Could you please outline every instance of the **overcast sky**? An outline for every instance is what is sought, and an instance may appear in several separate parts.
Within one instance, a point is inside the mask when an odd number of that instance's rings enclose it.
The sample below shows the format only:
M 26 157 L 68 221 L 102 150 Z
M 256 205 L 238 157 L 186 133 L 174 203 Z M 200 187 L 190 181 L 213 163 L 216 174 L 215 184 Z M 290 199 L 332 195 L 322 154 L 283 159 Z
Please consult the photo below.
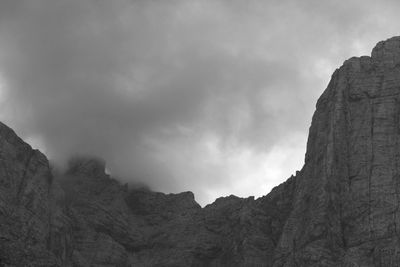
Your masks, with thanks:
M 233 194 L 243 197 L 264 195 L 302 167 L 308 132 L 316 101 L 327 85 L 332 72 L 351 56 L 369 55 L 372 48 L 379 41 L 400 34 L 400 4 L 396 1 L 273 0 L 265 1 L 211 1 L 57 0 L 0 0 L 0 119 L 11 127 L 31 145 L 43 151 L 51 160 L 60 164 L 75 154 L 90 154 L 104 158 L 111 173 L 123 181 L 148 184 L 153 190 L 168 192 L 194 191 L 197 202 L 203 205 L 218 197 Z

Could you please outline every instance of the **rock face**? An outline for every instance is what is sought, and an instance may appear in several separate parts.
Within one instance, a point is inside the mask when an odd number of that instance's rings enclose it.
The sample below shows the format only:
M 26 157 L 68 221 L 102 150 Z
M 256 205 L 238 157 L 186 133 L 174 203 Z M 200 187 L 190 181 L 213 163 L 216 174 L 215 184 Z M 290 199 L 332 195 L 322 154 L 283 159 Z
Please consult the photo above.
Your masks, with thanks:
M 169 195 L 139 189 L 129 190 L 105 173 L 105 164 L 101 160 L 82 158 L 73 160 L 65 174 L 53 174 L 45 156 L 22 141 L 10 128 L 0 123 L 0 262 L 0 266 L 268 266 L 272 264 L 274 250 L 291 207 L 295 185 L 294 177 L 273 190 L 268 196 L 255 200 L 251 198 L 243 199 L 233 196 L 222 198 L 202 209 L 194 200 L 194 195 L 190 192 Z
M 52 177 L 46 157 L 37 150 L 32 150 L 30 146 L 24 143 L 21 139 L 17 137 L 13 131 L 4 125 L 0 125 L 0 238 L 0 264 L 11 264 L 19 266 L 29 266 L 29 264 L 36 266 L 50 266 L 60 264 L 62 257 L 58 252 L 63 253 L 60 251 L 54 252 L 50 251 L 49 242 L 52 229 L 50 218 L 52 214 L 52 205 L 51 201 L 52 187 Z
M 276 251 L 274 266 L 400 266 L 400 249 L 398 237 L 400 222 L 399 204 L 400 158 L 400 38 L 396 37 L 380 43 L 373 49 L 371 57 L 352 58 L 346 61 L 333 75 L 328 87 L 318 101 L 310 130 L 305 165 L 297 182 L 292 211 L 286 223 Z
M 267 195 L 258 199 L 231 196 L 217 199 L 214 203 L 202 208 L 194 201 L 193 193 L 165 194 L 142 189 L 129 189 L 105 173 L 105 163 L 97 159 L 82 158 L 74 159 L 65 173 L 57 174 L 52 171 L 45 156 L 22 141 L 10 128 L 0 123 L 0 266 L 267 266 L 281 267 L 304 266 L 372 266 L 400 266 L 400 194 L 400 36 L 377 44 L 370 57 L 351 58 L 335 71 L 327 88 L 318 101 L 310 130 L 304 168 L 284 183 L 276 187 Z

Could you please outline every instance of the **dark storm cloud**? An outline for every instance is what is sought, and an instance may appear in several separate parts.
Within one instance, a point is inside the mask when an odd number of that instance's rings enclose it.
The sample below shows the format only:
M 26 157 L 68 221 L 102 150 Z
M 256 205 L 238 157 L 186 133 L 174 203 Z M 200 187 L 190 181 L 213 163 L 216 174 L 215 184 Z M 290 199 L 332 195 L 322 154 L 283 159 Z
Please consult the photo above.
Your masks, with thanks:
M 316 99 L 328 81 L 330 72 L 349 56 L 368 52 L 377 41 L 395 34 L 397 3 L 389 1 L 381 5 L 356 1 L 250 1 L 107 1 L 72 0 L 68 1 L 32 0 L 26 1 L 0 1 L 0 75 L 3 84 L 1 117 L 23 136 L 40 144 L 54 161 L 61 162 L 75 153 L 92 154 L 105 158 L 112 173 L 128 181 L 145 182 L 157 190 L 172 191 L 193 190 L 203 203 L 228 190 L 247 195 L 263 181 L 255 180 L 242 191 L 234 189 L 245 180 L 255 165 L 269 158 L 271 167 L 275 162 L 269 153 L 292 152 L 285 144 L 295 139 L 303 143 L 296 152 L 302 157 L 306 133 Z M 297 157 L 295 162 L 297 167 L 301 164 Z M 268 184 L 267 173 L 264 184 Z

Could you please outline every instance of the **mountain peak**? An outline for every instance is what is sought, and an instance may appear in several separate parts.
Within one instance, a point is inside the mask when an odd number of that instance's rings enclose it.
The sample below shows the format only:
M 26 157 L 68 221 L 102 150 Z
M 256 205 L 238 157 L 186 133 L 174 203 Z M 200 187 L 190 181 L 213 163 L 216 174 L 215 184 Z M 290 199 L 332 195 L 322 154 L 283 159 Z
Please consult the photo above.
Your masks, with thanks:
M 77 156 L 71 159 L 70 158 L 67 174 L 76 174 L 74 175 L 80 174 L 92 177 L 100 176 L 104 176 L 105 174 L 106 163 L 103 159 L 95 157 L 83 156 Z
M 400 63 L 400 36 L 396 36 L 380 42 L 373 48 L 371 55 L 372 59 L 382 63 L 387 66 L 391 67 L 395 66 Z

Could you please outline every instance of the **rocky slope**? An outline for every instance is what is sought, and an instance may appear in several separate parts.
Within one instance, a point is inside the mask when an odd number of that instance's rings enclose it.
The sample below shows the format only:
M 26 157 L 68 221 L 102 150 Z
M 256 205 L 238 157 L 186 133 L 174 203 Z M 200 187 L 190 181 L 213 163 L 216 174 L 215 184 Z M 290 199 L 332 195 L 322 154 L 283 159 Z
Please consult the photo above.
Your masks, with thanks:
M 168 195 L 144 190 L 130 190 L 105 174 L 105 164 L 101 160 L 82 158 L 74 160 L 66 173 L 55 178 L 44 155 L 28 146 L 7 126 L 0 124 L 1 166 L 0 184 L 1 188 L 0 208 L 0 265 L 9 266 L 261 266 L 272 264 L 273 254 L 285 221 L 290 211 L 295 181 L 294 177 L 273 190 L 268 196 L 255 200 L 251 198 L 243 199 L 233 196 L 218 199 L 215 203 L 202 209 L 195 201 L 192 192 Z
M 310 130 L 304 168 L 294 176 L 275 188 L 267 195 L 258 199 L 250 198 L 244 199 L 233 196 L 217 199 L 214 203 L 202 208 L 194 201 L 193 193 L 165 194 L 142 189 L 130 189 L 105 174 L 105 163 L 97 159 L 80 158 L 72 161 L 66 173 L 57 174 L 52 171 L 45 156 L 22 141 L 10 128 L 0 123 L 0 266 L 269 266 L 280 267 L 303 266 L 400 266 L 399 218 L 400 150 L 400 36 L 377 44 L 370 57 L 351 58 L 335 71 L 327 88 L 318 101 Z

